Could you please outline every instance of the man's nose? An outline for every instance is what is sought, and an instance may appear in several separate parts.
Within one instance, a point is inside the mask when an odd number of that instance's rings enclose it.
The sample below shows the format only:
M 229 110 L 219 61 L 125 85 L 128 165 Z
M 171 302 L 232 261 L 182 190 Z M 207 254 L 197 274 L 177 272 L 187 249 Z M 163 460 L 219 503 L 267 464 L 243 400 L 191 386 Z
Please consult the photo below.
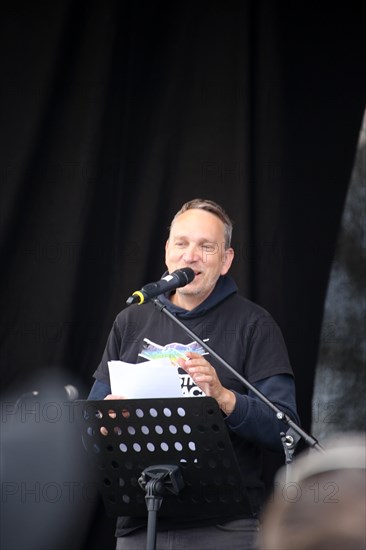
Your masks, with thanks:
M 194 245 L 187 247 L 184 252 L 183 258 L 186 262 L 190 263 L 195 262 L 200 260 L 202 256 L 202 251 L 201 247 L 198 247 Z

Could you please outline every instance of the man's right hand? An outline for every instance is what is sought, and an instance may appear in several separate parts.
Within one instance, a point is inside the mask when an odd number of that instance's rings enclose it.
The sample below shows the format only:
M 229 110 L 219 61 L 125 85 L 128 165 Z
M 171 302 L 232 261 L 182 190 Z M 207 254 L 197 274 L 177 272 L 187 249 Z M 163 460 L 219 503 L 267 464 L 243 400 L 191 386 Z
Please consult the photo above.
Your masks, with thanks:
M 124 396 L 115 395 L 111 394 L 109 394 L 105 396 L 104 400 L 113 400 L 124 399 L 128 399 Z

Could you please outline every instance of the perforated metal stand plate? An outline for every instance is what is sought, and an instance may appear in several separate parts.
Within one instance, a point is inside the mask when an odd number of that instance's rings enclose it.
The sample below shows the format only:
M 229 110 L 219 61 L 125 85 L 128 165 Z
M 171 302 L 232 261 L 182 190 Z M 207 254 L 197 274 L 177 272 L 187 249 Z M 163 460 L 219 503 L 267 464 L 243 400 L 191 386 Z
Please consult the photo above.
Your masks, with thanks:
M 159 513 L 160 517 L 172 517 L 182 514 L 186 516 L 202 517 L 228 516 L 251 513 L 246 493 L 227 429 L 216 401 L 209 397 L 180 398 L 91 401 L 78 401 L 78 420 L 81 428 L 84 444 L 97 466 L 99 483 L 107 513 L 114 516 L 147 516 L 145 494 L 138 481 L 144 469 L 155 465 L 174 464 L 180 467 L 185 485 L 178 495 L 166 493 Z

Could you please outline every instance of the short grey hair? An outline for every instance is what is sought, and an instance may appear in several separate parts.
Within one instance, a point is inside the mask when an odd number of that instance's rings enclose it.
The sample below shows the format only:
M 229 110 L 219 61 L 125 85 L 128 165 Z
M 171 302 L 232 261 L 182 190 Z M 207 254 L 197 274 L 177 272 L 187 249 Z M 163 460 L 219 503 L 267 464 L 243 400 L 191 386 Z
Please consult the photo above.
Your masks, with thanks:
M 230 248 L 231 244 L 232 232 L 233 228 L 233 224 L 231 220 L 223 208 L 218 204 L 212 200 L 196 198 L 185 203 L 175 215 L 170 225 L 169 230 L 170 230 L 176 218 L 185 212 L 192 209 L 200 209 L 211 213 L 218 217 L 222 221 L 224 225 L 225 249 Z

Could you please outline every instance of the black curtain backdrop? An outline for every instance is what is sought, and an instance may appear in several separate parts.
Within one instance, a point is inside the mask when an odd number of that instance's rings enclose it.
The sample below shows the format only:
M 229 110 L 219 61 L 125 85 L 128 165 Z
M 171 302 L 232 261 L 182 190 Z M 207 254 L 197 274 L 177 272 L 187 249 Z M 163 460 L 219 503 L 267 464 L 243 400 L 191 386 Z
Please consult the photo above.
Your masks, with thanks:
M 351 173 L 366 97 L 365 2 L 352 2 L 336 7 L 331 3 L 244 1 L 177 2 L 97 1 L 68 0 L 55 2 L 14 0 L 1 8 L 0 28 L 1 66 L 0 176 L 1 180 L 0 227 L 1 379 L 3 392 L 15 395 L 29 388 L 38 374 L 60 368 L 65 383 L 75 383 L 86 397 L 113 320 L 131 292 L 159 278 L 164 269 L 164 246 L 170 219 L 183 202 L 195 197 L 211 198 L 222 204 L 234 220 L 235 265 L 231 271 L 242 293 L 269 310 L 284 332 L 297 382 L 298 406 L 304 429 L 310 430 L 312 393 L 325 294 L 346 193 Z

